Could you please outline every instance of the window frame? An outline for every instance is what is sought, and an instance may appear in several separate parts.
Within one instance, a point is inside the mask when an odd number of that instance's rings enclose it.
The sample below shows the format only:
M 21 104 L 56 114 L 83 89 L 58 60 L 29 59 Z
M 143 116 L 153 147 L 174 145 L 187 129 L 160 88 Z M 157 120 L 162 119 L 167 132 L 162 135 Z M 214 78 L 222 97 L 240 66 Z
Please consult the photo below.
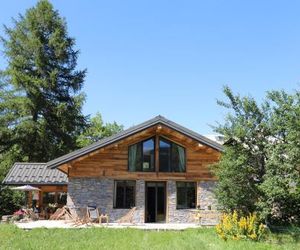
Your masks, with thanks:
M 186 153 L 186 149 L 185 147 L 162 136 L 158 136 L 158 166 L 158 172 L 165 173 L 186 173 L 187 160 Z M 170 164 L 170 171 L 161 171 L 160 168 L 160 141 L 161 139 L 166 143 L 170 144 Z M 184 171 L 180 172 L 181 171 L 174 171 L 174 166 L 172 164 L 173 148 L 173 144 L 175 144 L 183 148 L 184 152 Z
M 197 190 L 198 186 L 196 181 L 176 181 L 176 210 L 194 209 L 198 208 L 197 207 Z M 182 207 L 178 207 L 178 183 L 184 183 L 185 185 L 185 196 L 186 194 L 185 201 L 186 205 L 188 204 L 187 193 L 187 185 L 188 183 L 192 183 L 194 184 L 195 192 L 195 207 L 187 207 L 189 206 Z
M 141 172 L 145 173 L 149 172 L 151 173 L 156 172 L 156 137 L 154 136 L 148 138 L 133 144 L 129 145 L 128 148 L 127 152 L 128 154 L 127 168 L 128 172 Z M 153 170 L 144 171 L 143 168 L 143 162 L 144 156 L 143 143 L 152 139 L 154 143 L 154 157 Z M 134 171 L 130 170 L 129 164 L 130 158 L 129 160 L 130 152 L 129 148 L 134 145 L 137 145 L 135 144 L 140 144 L 142 145 L 141 156 L 141 160 L 142 158 L 140 169 L 142 170 L 136 170 Z
M 136 181 L 134 180 L 114 180 L 113 200 L 113 209 L 129 209 L 132 207 L 126 207 L 126 186 L 127 182 L 133 182 L 134 184 L 134 188 L 133 197 L 134 203 L 133 208 L 136 204 Z M 126 185 L 123 185 L 124 192 L 123 197 L 123 202 L 122 200 L 123 205 L 122 207 L 118 207 L 116 206 L 117 188 L 117 184 L 118 182 L 122 182 Z

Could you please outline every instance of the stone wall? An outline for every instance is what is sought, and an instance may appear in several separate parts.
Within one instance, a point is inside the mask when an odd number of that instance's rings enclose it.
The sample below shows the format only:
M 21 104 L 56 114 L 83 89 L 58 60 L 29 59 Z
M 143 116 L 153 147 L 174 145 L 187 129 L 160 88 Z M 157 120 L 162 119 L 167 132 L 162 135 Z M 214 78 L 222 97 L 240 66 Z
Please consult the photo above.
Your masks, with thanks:
M 202 216 L 201 221 L 200 220 L 201 225 L 215 225 L 218 223 L 220 215 L 220 211 L 216 210 L 218 209 L 217 205 L 217 201 L 213 192 L 215 187 L 216 183 L 215 181 L 201 181 L 197 183 L 198 187 L 198 206 L 200 206 L 200 212 Z
M 115 222 L 123 216 L 127 214 L 130 209 L 113 209 L 113 202 L 114 180 L 109 179 L 91 178 L 69 178 L 68 187 L 68 192 L 67 205 L 71 208 L 75 206 L 77 207 L 96 206 L 100 209 L 100 213 L 108 214 L 110 218 L 110 222 Z M 145 190 L 145 182 L 139 179 L 136 183 L 136 205 L 137 209 L 134 215 L 134 223 L 144 223 L 144 212 Z
M 212 181 L 201 181 L 197 183 L 197 207 L 200 207 L 200 212 L 202 216 L 200 223 L 202 225 L 214 225 L 218 223 L 219 216 L 219 212 L 217 210 L 217 201 L 214 195 L 213 190 L 216 183 Z M 176 209 L 176 181 L 167 181 L 167 192 L 168 196 L 167 200 L 168 204 L 168 218 L 169 218 L 168 222 L 173 223 L 196 223 L 196 215 L 199 211 L 195 209 Z
M 176 209 L 176 181 L 167 181 L 167 199 L 168 207 L 167 205 L 168 218 L 168 222 L 171 223 L 192 223 L 196 221 L 193 218 L 193 214 L 194 216 L 193 210 L 189 209 Z
M 115 222 L 128 213 L 129 209 L 114 209 L 113 204 L 114 180 L 106 178 L 69 178 L 67 205 L 71 208 L 75 206 L 78 207 L 95 206 L 99 207 L 101 213 L 109 214 L 111 222 Z M 217 203 L 213 193 L 213 189 L 216 183 L 212 181 L 201 181 L 197 183 L 197 202 L 201 209 L 202 218 L 200 222 L 203 225 L 215 225 L 218 221 L 219 213 L 216 211 Z M 198 210 L 194 209 L 176 209 L 176 181 L 167 181 L 167 203 L 168 223 L 195 223 L 195 216 Z M 137 209 L 134 215 L 134 223 L 144 223 L 145 205 L 145 180 L 136 180 L 136 205 Z

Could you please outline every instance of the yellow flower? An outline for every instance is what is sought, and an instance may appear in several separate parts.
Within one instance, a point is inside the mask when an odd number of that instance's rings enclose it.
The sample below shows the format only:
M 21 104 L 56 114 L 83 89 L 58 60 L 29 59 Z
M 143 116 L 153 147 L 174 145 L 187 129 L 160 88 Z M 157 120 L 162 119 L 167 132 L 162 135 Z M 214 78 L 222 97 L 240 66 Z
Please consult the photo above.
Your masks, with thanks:
M 257 235 L 254 233 L 249 235 L 248 235 L 251 239 L 256 240 L 257 239 Z
M 232 213 L 226 213 L 222 215 L 220 222 L 216 227 L 216 231 L 220 238 L 227 240 L 227 239 L 238 240 L 247 238 L 253 240 L 258 240 L 265 232 L 265 228 L 263 224 L 258 224 L 258 219 L 255 213 L 240 217 L 239 216 L 237 210 Z
M 235 210 L 232 215 L 232 219 L 233 223 L 235 223 L 236 224 L 238 220 L 238 214 L 236 210 Z
M 240 229 L 243 230 L 245 230 L 247 227 L 247 221 L 245 217 L 241 217 L 238 224 Z

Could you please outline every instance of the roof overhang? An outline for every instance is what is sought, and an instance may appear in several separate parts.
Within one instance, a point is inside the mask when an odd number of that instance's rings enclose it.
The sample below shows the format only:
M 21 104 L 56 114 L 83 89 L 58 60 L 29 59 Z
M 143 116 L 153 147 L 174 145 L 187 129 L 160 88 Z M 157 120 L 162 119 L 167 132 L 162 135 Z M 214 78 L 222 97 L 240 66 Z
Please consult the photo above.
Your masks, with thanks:
M 62 165 L 71 161 L 94 151 L 123 139 L 140 132 L 146 129 L 159 124 L 166 126 L 195 140 L 202 144 L 206 145 L 218 151 L 223 152 L 223 147 L 222 145 L 203 136 L 174 122 L 167 119 L 161 116 L 157 116 L 157 117 L 123 131 L 120 132 L 115 135 L 105 138 L 97 142 L 90 145 L 57 158 L 53 160 L 46 163 L 48 168 L 56 168 Z

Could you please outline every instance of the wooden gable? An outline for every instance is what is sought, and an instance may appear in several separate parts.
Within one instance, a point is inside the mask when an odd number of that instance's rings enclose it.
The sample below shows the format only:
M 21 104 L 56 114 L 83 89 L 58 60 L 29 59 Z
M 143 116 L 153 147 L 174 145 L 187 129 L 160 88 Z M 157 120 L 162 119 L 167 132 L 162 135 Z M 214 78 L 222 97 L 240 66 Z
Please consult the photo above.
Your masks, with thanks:
M 142 131 L 94 151 L 69 162 L 61 166 L 60 169 L 64 171 L 68 171 L 69 177 L 91 177 L 95 178 L 105 177 L 117 179 L 134 179 L 157 180 L 167 180 L 172 179 L 181 180 L 207 180 L 214 179 L 208 166 L 218 161 L 221 153 L 215 149 L 200 143 L 197 141 L 183 134 L 164 125 L 157 124 Z M 186 148 L 186 173 L 173 173 L 151 172 L 128 172 L 128 146 L 154 136 L 162 136 Z

